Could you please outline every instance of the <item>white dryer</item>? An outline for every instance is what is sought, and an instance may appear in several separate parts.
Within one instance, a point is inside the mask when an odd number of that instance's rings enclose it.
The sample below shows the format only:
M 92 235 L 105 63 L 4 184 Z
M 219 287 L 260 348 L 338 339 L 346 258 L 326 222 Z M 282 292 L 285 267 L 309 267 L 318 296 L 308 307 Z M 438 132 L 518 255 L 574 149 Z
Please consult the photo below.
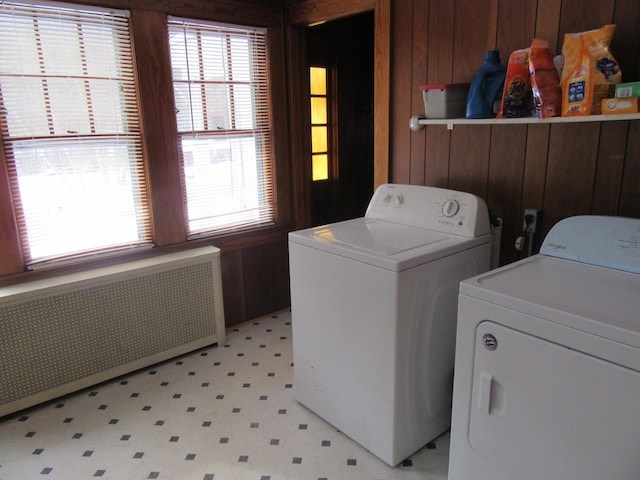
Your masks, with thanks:
M 547 236 L 539 254 L 462 282 L 459 300 L 449 480 L 637 480 L 640 476 L 640 219 L 592 216 L 567 218 L 554 226 Z
M 457 296 L 459 281 L 490 269 L 490 229 L 487 208 L 482 200 L 468 193 L 421 186 L 386 184 L 376 190 L 364 217 L 289 233 L 289 246 L 294 365 L 294 393 L 297 400 L 393 467 L 446 430 L 450 424 Z

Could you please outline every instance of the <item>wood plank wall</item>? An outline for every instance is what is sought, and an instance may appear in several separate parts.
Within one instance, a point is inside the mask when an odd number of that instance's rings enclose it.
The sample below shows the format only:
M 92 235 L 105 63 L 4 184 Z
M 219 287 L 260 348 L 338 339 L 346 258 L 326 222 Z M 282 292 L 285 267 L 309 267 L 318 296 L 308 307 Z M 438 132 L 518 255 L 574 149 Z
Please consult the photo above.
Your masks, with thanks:
M 555 51 L 561 50 L 564 33 L 586 31 L 610 23 L 618 25 L 611 48 L 622 69 L 623 81 L 640 80 L 640 1 L 629 0 L 394 0 L 392 35 L 392 115 L 390 181 L 433 186 L 469 191 L 486 199 L 492 213 L 503 218 L 502 263 L 509 263 L 519 257 L 512 246 L 521 228 L 524 208 L 537 208 L 543 211 L 542 229 L 535 242 L 536 251 L 546 232 L 558 221 L 570 215 L 595 214 L 640 217 L 640 120 L 594 123 L 541 125 L 459 125 L 449 132 L 444 125 L 429 126 L 420 132 L 410 132 L 408 125 L 410 116 L 424 113 L 420 84 L 470 82 L 483 59 L 485 50 L 498 49 L 505 65 L 512 50 L 528 47 L 534 37 L 547 39 Z

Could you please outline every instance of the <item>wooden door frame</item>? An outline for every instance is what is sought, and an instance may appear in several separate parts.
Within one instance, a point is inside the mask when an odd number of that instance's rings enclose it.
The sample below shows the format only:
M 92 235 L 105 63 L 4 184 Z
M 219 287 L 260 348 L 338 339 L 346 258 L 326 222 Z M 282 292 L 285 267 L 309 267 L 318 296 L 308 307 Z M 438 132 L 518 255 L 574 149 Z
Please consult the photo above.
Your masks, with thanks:
M 308 85 L 308 77 L 305 44 L 305 28 L 311 25 L 370 11 L 374 11 L 374 189 L 381 184 L 389 181 L 390 125 L 391 0 L 353 0 L 349 2 L 320 0 L 302 0 L 290 6 L 287 11 L 287 28 L 289 57 L 290 99 L 290 118 L 296 120 L 291 123 L 291 151 L 293 182 L 294 215 L 296 228 L 304 228 L 310 226 L 310 162 L 304 161 L 311 150 L 308 132 L 310 127 L 309 110 L 305 85 Z

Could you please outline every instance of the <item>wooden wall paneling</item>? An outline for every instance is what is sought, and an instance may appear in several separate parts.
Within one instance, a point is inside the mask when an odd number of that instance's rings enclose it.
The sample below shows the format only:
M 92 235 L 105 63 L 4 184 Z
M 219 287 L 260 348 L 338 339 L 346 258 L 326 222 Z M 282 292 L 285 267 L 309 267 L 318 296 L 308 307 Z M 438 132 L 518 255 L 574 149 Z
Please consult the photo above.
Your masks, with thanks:
M 425 185 L 443 188 L 448 188 L 449 184 L 449 167 L 450 145 L 451 134 L 444 125 L 434 125 L 432 126 L 427 126 L 425 130 Z
M 498 12 L 497 37 L 496 48 L 500 51 L 502 63 L 505 64 L 509 61 L 509 55 L 515 50 L 529 47 L 535 34 L 537 0 L 526 0 L 515 2 L 511 0 L 500 0 Z
M 513 245 L 516 238 L 521 232 L 522 222 L 522 208 L 521 201 L 522 183 L 526 145 L 526 125 L 493 125 L 491 133 L 491 152 L 489 168 L 487 196 L 486 200 L 491 213 L 504 219 L 502 233 L 503 237 L 501 258 L 507 262 L 516 260 Z
M 565 33 L 576 33 L 599 28 L 604 25 L 613 22 L 614 14 L 614 7 L 616 0 L 562 0 L 561 14 L 559 26 L 560 39 L 559 48 L 562 49 L 562 40 Z
M 276 223 L 281 224 L 290 224 L 294 221 L 293 204 L 293 195 L 289 144 L 291 137 L 289 125 L 287 94 L 287 61 L 284 22 L 283 17 L 279 25 L 274 25 L 269 30 L 268 40 L 269 56 L 270 108 L 271 115 L 272 131 L 282 133 L 277 135 L 272 135 L 272 164 L 275 179 L 274 200 Z
M 0 145 L 0 275 L 4 275 L 22 272 L 24 268 L 21 245 L 20 244 L 19 233 L 13 206 L 13 201 L 10 186 L 9 178 L 4 150 Z
M 427 84 L 443 84 L 452 83 L 453 64 L 454 60 L 453 56 L 455 8 L 455 3 L 450 0 L 430 0 L 428 11 L 428 41 L 427 68 Z
M 622 181 L 618 215 L 630 217 L 640 218 L 640 120 L 636 120 L 629 123 L 629 139 L 627 144 L 625 162 Z
M 564 124 L 553 125 L 550 138 L 550 142 L 544 206 L 543 228 L 548 229 L 560 220 L 569 216 L 589 213 L 591 208 L 598 147 L 600 126 L 598 122 L 588 123 Z
M 248 320 L 245 307 L 244 283 L 243 276 L 244 272 L 242 260 L 242 249 L 223 249 L 221 252 L 221 267 L 223 294 L 225 318 L 225 323 L 227 328 L 244 322 Z
M 443 84 L 452 83 L 453 63 L 453 48 L 455 4 L 449 0 L 430 0 L 428 12 L 429 25 L 428 29 L 427 84 Z M 443 126 L 438 125 L 426 127 L 425 166 L 425 184 L 442 188 L 448 188 L 450 143 L 451 133 Z
M 487 200 L 489 207 L 493 213 L 503 219 L 503 239 L 501 257 L 503 262 L 509 262 L 516 259 L 513 245 L 516 237 L 521 233 L 522 219 L 521 191 L 526 147 L 527 127 L 522 125 L 493 125 L 491 133 L 491 144 Z M 502 64 L 508 64 L 510 53 L 518 49 L 527 48 L 531 43 L 535 30 L 537 0 L 514 2 L 507 0 L 499 0 L 496 47 L 500 52 Z
M 392 11 L 391 0 L 375 0 L 374 20 L 375 24 L 374 67 L 374 178 L 374 189 L 381 184 L 390 181 L 391 127 L 391 70 L 392 32 L 391 26 L 392 18 Z
M 242 258 L 243 286 L 245 305 L 245 312 L 247 320 L 257 318 L 266 314 L 264 312 L 275 312 L 290 306 L 289 285 L 288 250 L 287 237 L 283 236 L 277 241 L 243 249 Z
M 413 46 L 412 23 L 407 20 L 406 12 L 411 12 L 413 0 L 393 0 L 392 5 L 392 28 L 393 34 L 392 38 L 393 50 L 397 52 L 406 52 L 401 55 L 393 55 L 391 61 L 391 83 L 394 87 L 396 94 L 391 105 L 392 131 L 392 142 L 394 149 L 393 167 L 390 178 L 393 183 L 405 184 L 410 182 L 410 170 L 412 133 L 408 127 L 408 121 L 412 114 L 412 66 L 415 62 L 412 50 Z M 380 132 L 376 129 L 376 134 Z
M 491 131 L 491 125 L 457 125 L 451 133 L 449 168 L 449 179 L 448 184 L 451 189 L 469 192 L 479 196 L 483 199 L 487 199 L 487 184 L 489 165 L 489 158 Z
M 612 53 L 622 70 L 623 81 L 635 81 L 640 79 L 639 63 L 640 61 L 640 37 L 638 34 L 638 28 L 640 24 L 640 2 L 637 0 L 616 0 L 614 16 L 614 22 L 616 25 L 616 31 L 611 46 Z
M 289 142 L 291 165 L 292 184 L 293 216 L 296 230 L 311 226 L 311 204 L 310 185 L 312 176 L 310 156 L 311 152 L 310 127 L 310 108 L 309 101 L 302 101 L 308 98 L 309 73 L 307 68 L 306 39 L 305 29 L 297 25 L 287 27 L 287 43 L 289 86 L 289 98 L 295 100 L 289 102 L 289 117 L 291 121 Z
M 538 125 L 533 124 L 528 126 L 527 133 L 527 142 L 522 190 L 522 202 L 523 208 L 531 208 L 542 209 L 544 198 L 545 182 L 547 163 L 547 157 L 549 144 L 550 126 L 542 124 Z
M 143 142 L 151 186 L 151 195 L 154 241 L 157 246 L 176 244 L 186 241 L 186 221 L 183 206 L 178 141 L 171 67 L 167 60 L 170 55 L 167 35 L 166 14 L 159 12 L 138 10 L 134 9 L 131 13 L 132 33 L 134 44 L 141 111 L 143 135 Z
M 529 208 L 542 210 L 544 204 L 545 184 L 547 165 L 547 157 L 549 145 L 550 125 L 540 124 L 541 125 L 530 124 L 527 130 L 527 139 L 523 177 L 522 184 L 522 199 L 520 205 L 520 211 Z M 546 232 L 539 230 L 534 237 L 534 242 L 533 251 L 537 252 Z M 542 211 L 543 219 L 546 213 Z
M 455 12 L 453 46 L 453 60 L 452 79 L 454 83 L 471 81 L 476 71 L 482 64 L 486 50 L 495 49 L 497 38 L 498 0 L 489 0 L 485 2 L 479 2 L 475 0 L 455 0 Z
M 429 0 L 413 0 L 413 15 L 412 58 L 411 71 L 412 75 L 411 86 L 411 115 L 423 115 L 425 110 L 420 86 L 427 83 L 428 42 L 429 28 L 429 14 L 428 10 Z M 409 183 L 417 185 L 425 185 L 425 151 L 426 129 L 420 131 L 410 133 L 410 170 Z
M 556 0 L 538 0 L 536 18 L 535 37 L 549 41 L 551 51 L 555 53 L 560 51 L 562 43 L 562 37 L 559 32 L 559 27 L 561 3 Z
M 628 134 L 629 122 L 621 121 L 615 122 L 604 122 L 601 127 L 596 168 L 595 181 L 593 188 L 593 198 L 590 213 L 600 215 L 617 215 L 626 148 Z
M 490 0 L 481 5 L 475 0 L 456 0 L 454 22 L 452 83 L 467 82 L 472 80 L 475 73 L 482 64 L 486 50 L 494 49 L 496 44 L 498 8 L 498 0 Z M 458 125 L 451 134 L 449 175 L 449 188 L 466 191 L 486 199 L 489 158 L 491 125 Z

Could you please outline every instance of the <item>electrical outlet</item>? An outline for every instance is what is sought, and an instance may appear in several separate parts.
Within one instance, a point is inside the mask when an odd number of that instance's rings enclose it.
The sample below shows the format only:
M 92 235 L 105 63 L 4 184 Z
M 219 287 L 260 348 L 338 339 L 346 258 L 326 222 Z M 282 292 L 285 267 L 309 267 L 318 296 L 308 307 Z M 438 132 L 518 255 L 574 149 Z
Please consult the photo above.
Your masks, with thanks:
M 532 234 L 536 233 L 540 225 L 541 215 L 541 211 L 537 209 L 525 209 L 524 214 L 523 228 L 523 232 Z

